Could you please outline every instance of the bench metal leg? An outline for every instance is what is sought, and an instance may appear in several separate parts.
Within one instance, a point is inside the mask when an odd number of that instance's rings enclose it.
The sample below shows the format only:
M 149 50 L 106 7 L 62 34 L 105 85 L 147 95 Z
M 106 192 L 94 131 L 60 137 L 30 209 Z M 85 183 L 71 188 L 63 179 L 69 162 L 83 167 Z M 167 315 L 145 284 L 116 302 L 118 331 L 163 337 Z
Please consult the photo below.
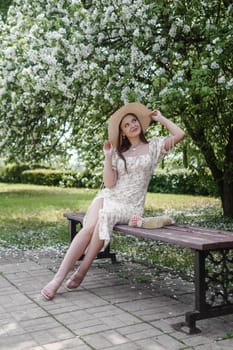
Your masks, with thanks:
M 80 225 L 80 230 L 82 226 L 82 223 L 80 222 L 76 222 L 72 220 L 69 220 L 69 227 L 70 243 L 73 240 L 77 233 L 77 224 Z
M 71 242 L 82 227 L 82 222 L 80 221 L 69 220 L 69 230 L 70 240 Z M 112 263 L 116 263 L 116 254 L 110 252 L 110 243 L 109 243 L 104 251 L 99 253 L 97 256 L 97 259 L 111 258 Z M 83 258 L 83 256 L 82 256 L 80 260 L 84 259 Z M 79 228 L 77 231 L 77 226 L 79 226 Z
M 189 328 L 189 333 L 193 334 L 201 332 L 196 326 L 196 321 L 198 320 L 210 318 L 233 313 L 233 251 L 230 249 L 219 249 L 221 250 L 207 251 L 195 251 L 195 310 L 191 312 L 186 313 L 184 323 L 174 325 L 174 329 L 180 329 L 185 326 Z

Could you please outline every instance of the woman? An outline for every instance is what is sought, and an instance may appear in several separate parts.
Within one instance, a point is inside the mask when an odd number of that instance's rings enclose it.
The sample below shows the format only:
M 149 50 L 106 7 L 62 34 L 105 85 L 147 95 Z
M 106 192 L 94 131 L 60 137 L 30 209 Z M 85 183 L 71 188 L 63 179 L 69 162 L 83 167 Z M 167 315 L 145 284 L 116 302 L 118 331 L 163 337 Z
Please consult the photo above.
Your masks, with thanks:
M 145 199 L 148 185 L 152 174 L 156 165 L 177 143 L 183 139 L 184 133 L 178 126 L 163 116 L 158 110 L 152 111 L 140 103 L 134 102 L 125 105 L 115 112 L 109 120 L 108 131 L 109 140 L 104 142 L 103 149 L 105 157 L 103 175 L 103 180 L 105 188 L 96 196 L 88 210 L 84 219 L 83 227 L 73 240 L 57 272 L 52 280 L 42 289 L 41 293 L 46 299 L 52 300 L 68 273 L 73 267 L 78 259 L 85 253 L 85 256 L 78 268 L 66 283 L 66 289 L 70 291 L 78 287 L 81 283 L 97 254 L 106 247 L 111 237 L 111 233 L 114 226 L 117 222 L 128 223 L 130 218 L 134 215 L 143 215 Z M 161 123 L 171 134 L 166 137 L 153 137 L 149 143 L 144 135 L 152 120 Z

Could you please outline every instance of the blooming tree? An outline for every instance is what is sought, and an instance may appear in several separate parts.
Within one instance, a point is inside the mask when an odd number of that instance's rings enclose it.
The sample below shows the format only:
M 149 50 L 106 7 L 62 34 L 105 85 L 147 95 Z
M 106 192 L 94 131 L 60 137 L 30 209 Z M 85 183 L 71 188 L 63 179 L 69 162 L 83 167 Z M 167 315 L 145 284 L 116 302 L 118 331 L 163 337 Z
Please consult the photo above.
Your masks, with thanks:
M 200 151 L 216 182 L 226 215 L 233 215 L 233 173 L 232 70 L 232 37 L 233 33 L 232 20 L 232 5 L 230 0 L 173 0 L 95 0 L 91 1 L 69 0 L 34 0 L 21 2 L 16 0 L 10 9 L 6 23 L 1 23 L 0 84 L 1 107 L 0 116 L 0 142 L 10 155 L 20 159 L 41 158 L 53 150 L 64 152 L 65 141 L 81 150 L 88 158 L 89 163 L 99 161 L 96 151 L 102 147 L 103 138 L 106 137 L 106 121 L 110 114 L 122 104 L 129 101 L 140 101 L 152 108 L 159 108 L 167 116 L 184 124 L 192 140 Z

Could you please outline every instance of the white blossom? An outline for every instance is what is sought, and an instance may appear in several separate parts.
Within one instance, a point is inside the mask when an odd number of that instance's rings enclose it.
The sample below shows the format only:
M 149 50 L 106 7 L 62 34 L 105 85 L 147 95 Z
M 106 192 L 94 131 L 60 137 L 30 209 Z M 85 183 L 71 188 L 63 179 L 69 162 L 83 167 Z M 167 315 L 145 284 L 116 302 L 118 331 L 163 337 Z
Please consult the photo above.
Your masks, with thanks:
M 166 38 L 164 37 L 159 36 L 157 39 L 160 45 L 163 46 L 166 44 Z
M 62 33 L 53 31 L 54 32 L 49 32 L 45 33 L 45 38 L 49 39 L 50 40 L 57 40 L 57 41 L 61 39 L 63 34 Z
M 189 33 L 190 31 L 191 30 L 189 25 L 184 25 L 183 30 L 184 33 Z
M 161 61 L 163 64 L 167 64 L 168 60 L 168 58 L 167 57 L 163 57 L 162 56 Z
M 155 43 L 152 48 L 152 51 L 155 52 L 159 52 L 160 50 L 160 44 L 159 43 Z
M 15 49 L 12 47 L 7 47 L 4 52 L 5 57 L 8 59 L 10 59 L 14 57 L 15 55 Z
M 225 83 L 225 77 L 223 75 L 218 78 L 218 83 L 221 84 Z
M 183 67 L 187 67 L 189 65 L 189 61 L 188 60 L 184 60 L 186 61 L 183 61 L 182 65 Z
M 220 38 L 218 37 L 214 39 L 213 38 L 213 42 L 212 40 L 213 44 L 216 44 L 219 40 L 220 42 Z
M 44 19 L 45 15 L 46 14 L 42 13 L 37 16 L 37 20 L 39 20 L 39 21 Z
M 223 52 L 223 49 L 220 47 L 216 49 L 215 48 L 215 52 L 218 56 L 219 55 Z
M 124 100 L 124 103 L 127 103 L 128 101 L 128 95 L 130 92 L 130 88 L 127 86 L 123 88 L 121 94 L 121 98 L 123 102 Z
M 167 94 L 168 90 L 168 88 L 166 87 L 160 91 L 159 95 L 162 96 Z
M 155 72 L 155 75 L 158 76 L 159 76 L 165 73 L 165 69 L 161 67 L 162 68 L 158 68 Z
M 213 61 L 210 66 L 212 70 L 213 69 L 218 69 L 219 68 L 219 64 L 215 61 Z
M 173 23 L 170 29 L 168 35 L 169 33 L 169 37 L 170 35 L 173 39 L 176 35 L 176 32 L 177 28 L 175 24 Z
M 226 85 L 227 85 L 227 88 L 229 88 L 233 86 L 233 78 L 229 80 Z
M 3 88 L 0 88 L 0 96 L 3 96 L 6 92 L 6 88 L 5 87 L 1 87 Z
M 125 67 L 124 66 L 120 66 L 120 70 L 119 68 L 120 73 L 125 73 Z
M 183 77 L 184 73 L 184 70 L 178 70 L 177 75 L 179 77 Z

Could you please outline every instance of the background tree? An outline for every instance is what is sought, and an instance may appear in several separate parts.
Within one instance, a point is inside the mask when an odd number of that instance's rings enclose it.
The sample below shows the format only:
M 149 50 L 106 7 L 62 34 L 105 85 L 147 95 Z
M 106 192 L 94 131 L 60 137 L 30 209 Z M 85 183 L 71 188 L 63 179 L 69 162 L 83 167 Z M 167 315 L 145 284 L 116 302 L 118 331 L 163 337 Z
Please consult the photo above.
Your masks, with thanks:
M 232 6 L 230 1 L 210 0 L 201 1 L 159 0 L 155 1 L 143 0 L 96 0 L 90 1 L 66 0 L 50 1 L 15 1 L 9 12 L 7 21 L 2 30 L 2 47 L 0 61 L 0 92 L 2 108 L 0 115 L 2 145 L 12 158 L 25 159 L 46 157 L 50 151 L 63 150 L 65 136 L 69 130 L 69 145 L 76 147 L 87 157 L 90 165 L 100 161 L 95 152 L 102 146 L 102 141 L 106 134 L 104 126 L 109 115 L 123 103 L 138 100 L 152 108 L 160 108 L 165 115 L 174 120 L 184 124 L 193 141 L 200 151 L 216 182 L 222 201 L 224 213 L 233 217 L 233 167 L 232 74 Z

